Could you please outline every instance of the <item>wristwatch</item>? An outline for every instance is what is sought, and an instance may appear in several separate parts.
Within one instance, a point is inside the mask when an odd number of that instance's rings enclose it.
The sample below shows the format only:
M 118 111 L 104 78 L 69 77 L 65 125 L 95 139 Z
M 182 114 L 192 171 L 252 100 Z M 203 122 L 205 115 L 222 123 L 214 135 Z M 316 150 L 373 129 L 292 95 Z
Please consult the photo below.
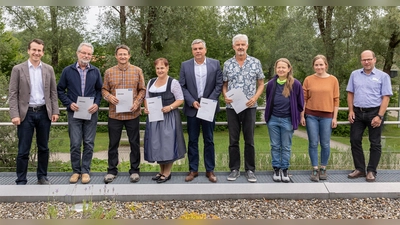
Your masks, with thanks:
M 384 118 L 385 117 L 378 114 L 377 115 L 382 121 Z
M 170 105 L 170 109 L 173 110 L 173 106 Z

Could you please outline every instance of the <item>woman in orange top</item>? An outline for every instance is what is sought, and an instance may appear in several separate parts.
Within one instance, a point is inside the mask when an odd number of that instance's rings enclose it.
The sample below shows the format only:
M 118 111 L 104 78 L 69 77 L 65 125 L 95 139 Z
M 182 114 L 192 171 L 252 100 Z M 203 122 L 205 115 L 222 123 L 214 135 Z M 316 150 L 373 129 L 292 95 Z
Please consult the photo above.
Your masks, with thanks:
M 312 181 L 327 180 L 326 166 L 328 162 L 330 154 L 330 139 L 332 128 L 336 128 L 337 124 L 337 118 L 339 103 L 339 84 L 336 77 L 327 73 L 328 67 L 328 63 L 326 57 L 322 55 L 316 55 L 313 60 L 313 66 L 315 73 L 305 78 L 303 86 L 305 105 L 305 109 L 302 113 L 300 122 L 304 126 L 306 126 L 309 140 L 309 154 L 313 170 L 310 178 Z M 321 146 L 320 168 L 318 168 L 318 142 Z

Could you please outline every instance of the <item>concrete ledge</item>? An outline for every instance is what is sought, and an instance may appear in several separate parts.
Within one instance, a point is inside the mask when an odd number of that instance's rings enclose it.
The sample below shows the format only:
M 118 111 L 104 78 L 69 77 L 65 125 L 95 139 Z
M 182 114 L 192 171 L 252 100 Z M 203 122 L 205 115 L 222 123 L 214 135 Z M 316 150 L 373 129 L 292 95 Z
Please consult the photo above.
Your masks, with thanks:
M 400 183 L 396 182 L 378 183 L 380 182 L 368 183 L 327 183 L 326 181 L 325 185 L 330 194 L 329 198 L 333 199 L 338 198 L 365 198 L 369 197 L 374 198 L 400 198 Z
M 32 172 L 28 173 L 28 185 L 15 185 L 15 173 L 10 172 L 0 173 L 0 202 L 15 202 L 60 201 L 68 203 L 78 203 L 84 200 L 89 201 L 111 200 L 122 201 L 144 201 L 167 200 L 199 200 L 248 199 L 324 199 L 355 198 L 400 198 L 400 183 L 398 178 L 399 170 L 381 170 L 377 182 L 369 183 L 362 178 L 356 179 L 347 179 L 348 171 L 330 171 L 328 180 L 317 182 L 309 181 L 309 171 L 291 171 L 291 183 L 277 183 L 272 181 L 272 171 L 256 171 L 258 183 L 248 183 L 245 176 L 241 176 L 235 181 L 227 181 L 226 178 L 229 172 L 216 172 L 218 183 L 210 183 L 206 177 L 204 172 L 200 172 L 198 177 L 191 182 L 184 182 L 185 172 L 174 172 L 171 180 L 159 185 L 150 179 L 157 172 L 143 172 L 139 183 L 130 183 L 128 172 L 120 172 L 118 177 L 111 184 L 103 184 L 104 173 L 93 173 L 91 184 L 68 184 L 70 173 L 49 173 L 50 185 L 36 185 L 36 173 Z

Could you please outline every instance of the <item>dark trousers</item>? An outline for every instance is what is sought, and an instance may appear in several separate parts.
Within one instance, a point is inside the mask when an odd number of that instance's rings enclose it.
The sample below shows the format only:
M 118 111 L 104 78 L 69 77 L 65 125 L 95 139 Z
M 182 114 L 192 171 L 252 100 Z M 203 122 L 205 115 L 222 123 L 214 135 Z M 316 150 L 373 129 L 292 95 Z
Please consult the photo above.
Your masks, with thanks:
M 140 150 L 139 117 L 131 120 L 119 120 L 108 118 L 109 147 L 108 152 L 108 174 L 118 175 L 118 170 L 117 166 L 119 162 L 119 158 L 118 149 L 122 131 L 124 125 L 125 127 L 130 145 L 130 167 L 129 174 L 135 173 L 139 173 L 140 169 L 139 170 L 140 160 Z
M 18 184 L 27 184 L 27 178 L 26 178 L 28 169 L 29 157 L 33 136 L 33 135 L 36 130 L 37 157 L 38 164 L 37 169 L 37 176 L 38 180 L 42 178 L 47 176 L 48 163 L 49 157 L 49 150 L 48 145 L 51 121 L 48 117 L 46 109 L 45 108 L 39 111 L 33 111 L 29 109 L 25 118 L 18 127 L 17 130 L 19 140 L 18 145 L 18 153 L 16 161 L 17 162 L 16 169 L 17 178 L 15 182 Z
M 244 142 L 244 167 L 246 171 L 248 170 L 255 171 L 255 159 L 254 136 L 254 132 L 256 116 L 256 108 L 248 108 L 238 114 L 232 109 L 226 109 L 227 115 L 229 135 L 229 166 L 231 171 L 240 169 L 240 150 L 239 143 L 241 129 L 243 132 Z
M 371 122 L 374 117 L 378 115 L 379 107 L 373 110 L 364 112 L 355 107 L 354 109 L 355 117 L 355 121 L 351 124 L 350 135 L 350 140 L 352 153 L 355 169 L 365 173 L 365 170 L 370 171 L 375 173 L 381 156 L 381 136 L 383 124 L 383 120 L 381 126 L 374 128 L 371 126 Z M 364 131 L 368 126 L 368 130 L 370 145 L 370 155 L 368 165 L 366 169 L 365 159 L 363 150 L 362 145 L 362 140 Z
M 187 120 L 187 125 L 189 141 L 188 147 L 189 170 L 198 172 L 199 158 L 199 153 L 198 144 L 200 131 L 200 127 L 202 127 L 203 140 L 204 144 L 204 164 L 207 172 L 214 171 L 215 165 L 215 151 L 214 147 L 213 134 L 215 126 L 215 120 L 211 122 L 194 117 L 189 117 L 188 115 Z

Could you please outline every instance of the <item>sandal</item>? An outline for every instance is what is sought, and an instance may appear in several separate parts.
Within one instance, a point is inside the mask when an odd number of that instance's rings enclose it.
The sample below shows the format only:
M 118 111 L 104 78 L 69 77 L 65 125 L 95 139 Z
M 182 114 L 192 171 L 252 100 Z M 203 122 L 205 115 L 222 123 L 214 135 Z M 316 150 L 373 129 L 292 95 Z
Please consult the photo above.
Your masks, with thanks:
M 171 173 L 167 178 L 165 175 L 161 175 L 159 179 L 158 178 L 157 183 L 163 183 L 171 179 Z
M 153 177 L 152 176 L 152 180 L 156 181 L 159 180 L 162 175 L 163 174 L 159 173 Z

